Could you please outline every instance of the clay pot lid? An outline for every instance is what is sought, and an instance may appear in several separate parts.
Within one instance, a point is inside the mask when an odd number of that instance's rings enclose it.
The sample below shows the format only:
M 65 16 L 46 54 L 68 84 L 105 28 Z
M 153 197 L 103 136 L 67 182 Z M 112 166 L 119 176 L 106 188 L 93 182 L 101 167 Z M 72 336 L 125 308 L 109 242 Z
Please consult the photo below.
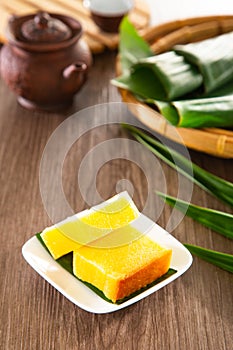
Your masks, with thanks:
M 57 43 L 68 39 L 72 36 L 72 32 L 66 24 L 60 20 L 51 16 L 45 12 L 38 12 L 34 17 L 22 23 L 21 30 L 22 35 L 26 41 L 42 43 Z
M 82 35 L 82 27 L 79 21 L 69 16 L 60 14 L 40 12 L 22 16 L 12 15 L 9 20 L 6 33 L 7 35 L 7 40 L 9 44 L 31 52 L 45 52 L 54 51 L 62 49 L 65 49 L 78 41 Z

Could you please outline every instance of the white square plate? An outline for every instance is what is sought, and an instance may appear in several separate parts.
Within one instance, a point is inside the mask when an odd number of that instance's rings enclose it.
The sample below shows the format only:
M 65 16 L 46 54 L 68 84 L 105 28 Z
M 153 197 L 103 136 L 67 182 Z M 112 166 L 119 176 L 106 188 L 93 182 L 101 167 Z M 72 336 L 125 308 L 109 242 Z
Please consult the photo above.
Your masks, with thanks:
M 184 273 L 192 264 L 192 257 L 189 251 L 175 238 L 157 224 L 154 224 L 148 235 L 158 243 L 164 246 L 171 248 L 173 252 L 171 264 L 170 268 L 177 270 L 177 272 L 155 285 L 132 298 L 120 304 L 113 304 L 104 300 L 57 263 L 50 255 L 35 236 L 28 240 L 24 245 L 22 249 L 22 253 L 25 259 L 33 269 L 34 269 L 48 282 L 72 302 L 81 308 L 89 312 L 101 314 L 102 313 L 107 313 L 119 310 L 128 306 L 146 297 L 173 281 Z

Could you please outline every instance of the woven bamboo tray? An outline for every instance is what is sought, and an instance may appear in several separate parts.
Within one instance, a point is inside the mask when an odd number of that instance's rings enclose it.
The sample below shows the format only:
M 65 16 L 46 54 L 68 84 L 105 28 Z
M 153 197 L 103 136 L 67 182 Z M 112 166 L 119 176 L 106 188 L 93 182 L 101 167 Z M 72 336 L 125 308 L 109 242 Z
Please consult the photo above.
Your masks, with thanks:
M 11 14 L 22 15 L 36 12 L 39 10 L 68 15 L 73 17 L 80 21 L 84 30 L 84 39 L 88 44 L 93 53 L 98 53 L 103 52 L 106 48 L 112 50 L 117 48 L 118 44 L 118 34 L 105 33 L 98 28 L 92 20 L 88 10 L 83 7 L 82 0 L 39 0 L 41 1 L 33 0 L 0 0 L 0 41 L 4 43 L 6 41 L 5 32 L 8 20 Z M 148 27 L 150 19 L 150 13 L 149 8 L 144 0 L 136 0 L 134 7 L 130 13 L 129 18 L 139 31 Z
M 140 102 L 128 91 L 120 89 L 121 96 L 124 102 L 132 103 L 131 108 L 134 115 L 145 125 L 151 129 L 172 140 L 179 143 L 183 143 L 189 148 L 215 156 L 225 158 L 233 158 L 233 131 L 214 128 L 193 129 L 185 128 L 175 128 L 168 123 L 163 116 L 145 104 Z M 142 36 L 150 43 L 152 50 L 156 53 L 161 53 L 171 49 L 175 44 L 184 44 L 198 41 L 213 37 L 233 30 L 233 16 L 210 16 L 194 18 L 171 22 L 158 26 L 147 29 Z M 122 71 L 118 59 L 117 64 L 117 76 Z

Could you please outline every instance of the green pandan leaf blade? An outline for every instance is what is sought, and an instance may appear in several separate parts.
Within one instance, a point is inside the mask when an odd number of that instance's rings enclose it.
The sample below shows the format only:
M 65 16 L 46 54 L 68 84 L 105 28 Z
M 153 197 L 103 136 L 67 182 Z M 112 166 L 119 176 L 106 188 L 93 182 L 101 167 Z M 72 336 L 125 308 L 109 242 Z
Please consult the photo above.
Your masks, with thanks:
M 206 208 L 194 205 L 187 202 L 171 196 L 162 193 L 157 191 L 156 193 L 168 204 L 178 210 L 207 227 L 221 234 L 226 237 L 233 239 L 233 215 L 227 213 Z
M 188 244 L 184 244 L 185 247 L 189 250 L 191 254 L 195 255 L 200 258 L 227 271 L 233 273 L 233 255 L 220 252 L 204 248 L 203 248 L 199 246 Z
M 144 58 L 152 55 L 152 52 L 149 46 L 144 39 L 139 36 L 135 28 L 126 16 L 122 21 L 120 25 L 120 34 L 119 32 L 120 40 L 119 47 L 121 64 L 122 70 L 122 74 L 128 72 L 133 63 L 137 62 L 139 58 Z
M 233 207 L 233 183 L 227 181 L 206 171 L 190 161 L 178 152 L 162 144 L 155 139 L 150 136 L 139 129 L 131 125 L 123 124 L 122 126 L 131 132 L 136 139 L 142 144 L 144 145 L 156 155 L 168 164 L 173 168 L 181 173 L 194 182 L 202 188 L 218 198 L 219 199 Z

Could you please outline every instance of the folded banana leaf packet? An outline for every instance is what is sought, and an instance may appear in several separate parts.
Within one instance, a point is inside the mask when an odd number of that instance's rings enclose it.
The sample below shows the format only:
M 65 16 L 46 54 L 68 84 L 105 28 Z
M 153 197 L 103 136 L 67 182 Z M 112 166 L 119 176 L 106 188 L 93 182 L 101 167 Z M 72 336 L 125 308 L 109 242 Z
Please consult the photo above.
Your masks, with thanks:
M 139 60 L 139 63 L 133 65 L 133 69 L 139 69 L 142 67 L 146 67 L 151 69 L 155 75 L 155 84 L 160 85 L 160 89 L 164 89 L 165 97 L 169 100 L 185 95 L 190 92 L 195 90 L 201 86 L 203 82 L 203 78 L 196 67 L 194 65 L 190 64 L 181 56 L 172 51 Z
M 176 126 L 183 127 L 195 128 L 208 127 L 222 127 L 229 128 L 233 126 L 233 94 L 219 97 L 186 100 L 174 101 L 170 103 L 159 101 L 154 100 L 153 102 L 157 107 L 162 115 L 172 124 Z
M 210 39 L 184 45 L 177 45 L 170 51 L 160 54 L 155 55 L 151 53 L 149 45 L 138 34 L 126 17 L 121 24 L 120 33 L 120 63 L 124 65 L 123 74 L 112 81 L 114 85 L 132 92 L 139 100 L 149 104 L 160 112 L 168 122 L 176 126 L 192 128 L 212 127 L 233 128 L 233 31 Z M 134 42 L 137 46 L 137 49 L 132 49 Z M 127 59 L 127 67 L 125 63 Z
M 183 45 L 176 45 L 174 48 L 175 52 L 182 55 L 188 62 L 197 66 L 203 77 L 203 80 L 206 92 L 211 92 L 233 79 L 233 32 L 230 32 L 211 39 L 204 40 L 200 42 Z

